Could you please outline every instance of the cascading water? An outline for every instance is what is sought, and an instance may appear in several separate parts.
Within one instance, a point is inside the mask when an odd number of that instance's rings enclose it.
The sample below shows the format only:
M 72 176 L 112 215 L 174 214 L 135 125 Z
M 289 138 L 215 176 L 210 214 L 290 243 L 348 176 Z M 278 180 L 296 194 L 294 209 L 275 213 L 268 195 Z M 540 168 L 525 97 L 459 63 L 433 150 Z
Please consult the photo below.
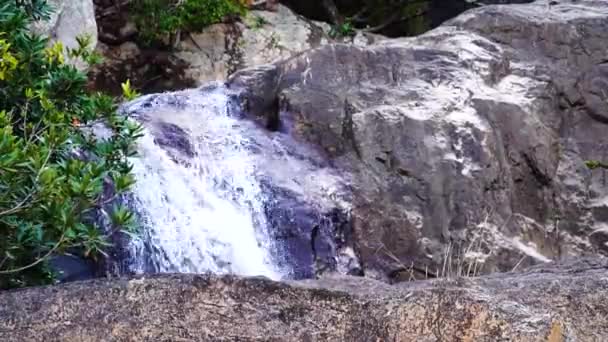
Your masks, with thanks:
M 136 204 L 139 209 L 147 245 L 153 250 L 148 259 L 160 272 L 200 273 L 206 271 L 217 273 L 231 272 L 246 275 L 263 275 L 274 279 L 280 278 L 281 272 L 274 266 L 269 252 L 272 244 L 268 237 L 262 205 L 263 195 L 255 178 L 255 168 L 247 151 L 249 143 L 239 128 L 239 121 L 228 113 L 228 98 L 221 89 L 203 95 L 189 97 L 187 109 L 172 111 L 165 116 L 186 132 L 197 133 L 192 142 L 194 158 L 176 152 L 171 154 L 156 143 L 149 130 L 140 142 L 139 157 L 132 160 L 137 183 L 134 191 Z
M 139 215 L 143 230 L 141 240 L 132 242 L 129 272 L 230 273 L 245 275 L 261 275 L 274 279 L 312 276 L 319 258 L 325 258 L 334 269 L 337 258 L 334 238 L 339 227 L 334 227 L 349 207 L 342 199 L 343 180 L 327 164 L 322 156 L 309 147 L 297 143 L 287 134 L 271 132 L 241 117 L 241 113 L 233 104 L 233 94 L 220 84 L 204 88 L 172 93 L 146 96 L 125 105 L 123 111 L 144 124 L 146 131 L 139 143 L 139 156 L 132 161 L 137 182 L 133 192 L 132 202 Z

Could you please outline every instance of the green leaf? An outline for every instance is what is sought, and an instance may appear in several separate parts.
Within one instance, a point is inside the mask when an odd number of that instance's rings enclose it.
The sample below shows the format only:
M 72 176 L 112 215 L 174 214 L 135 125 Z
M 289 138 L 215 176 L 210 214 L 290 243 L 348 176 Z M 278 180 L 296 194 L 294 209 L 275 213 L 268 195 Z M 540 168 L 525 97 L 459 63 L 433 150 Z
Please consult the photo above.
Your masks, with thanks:
M 132 100 L 136 98 L 141 95 L 137 92 L 137 91 L 133 89 L 131 85 L 130 80 L 127 80 L 127 81 L 121 84 L 122 91 L 124 96 L 126 100 Z
M 77 236 L 76 231 L 72 230 L 74 229 L 67 228 L 65 231 L 65 236 L 66 238 L 71 240 L 76 238 Z
M 130 189 L 135 182 L 135 178 L 131 174 L 127 173 L 128 174 L 114 174 L 112 178 L 113 183 L 115 188 L 116 193 L 122 193 Z

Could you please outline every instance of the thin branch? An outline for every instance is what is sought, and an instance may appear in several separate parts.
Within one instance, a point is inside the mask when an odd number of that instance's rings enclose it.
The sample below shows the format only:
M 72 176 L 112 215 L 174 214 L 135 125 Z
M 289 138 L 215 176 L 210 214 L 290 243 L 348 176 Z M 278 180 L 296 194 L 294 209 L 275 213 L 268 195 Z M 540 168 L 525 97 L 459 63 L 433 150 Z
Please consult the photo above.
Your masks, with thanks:
M 23 110 L 24 115 L 23 122 L 23 126 L 24 140 L 27 141 L 28 141 L 27 132 L 27 115 L 29 108 L 29 102 L 28 100 L 25 104 L 25 108 Z M 34 133 L 33 131 L 32 134 Z
M 1 268 L 9 257 L 7 256 L 9 255 L 5 255 L 5 256 L 1 262 L 0 263 L 0 268 Z

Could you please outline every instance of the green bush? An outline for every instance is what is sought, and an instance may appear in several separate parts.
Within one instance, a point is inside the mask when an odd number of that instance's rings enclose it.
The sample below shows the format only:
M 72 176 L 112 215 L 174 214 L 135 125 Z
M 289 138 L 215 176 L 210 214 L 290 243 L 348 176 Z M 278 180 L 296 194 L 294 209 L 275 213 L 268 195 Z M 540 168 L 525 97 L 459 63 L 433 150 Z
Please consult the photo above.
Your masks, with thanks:
M 356 35 L 356 30 L 355 28 L 350 21 L 347 20 L 341 24 L 335 25 L 333 26 L 329 32 L 329 37 L 334 38 L 351 37 Z
M 208 26 L 220 22 L 225 18 L 232 15 L 244 15 L 246 11 L 245 7 L 239 0 L 134 0 L 131 6 L 130 12 L 133 13 L 133 17 L 136 24 L 141 38 L 145 44 L 150 44 L 161 41 L 181 30 L 192 32 L 199 31 Z
M 48 38 L 30 33 L 27 29 L 32 20 L 48 17 L 50 10 L 45 1 L 30 0 L 27 6 L 16 4 L 24 2 L 8 1 L 0 5 L 0 289 L 51 283 L 54 278 L 48 267 L 48 257 L 68 252 L 95 259 L 109 246 L 109 235 L 121 231 L 132 233 L 134 228 L 133 214 L 118 204 L 107 214 L 113 225 L 107 233 L 95 225 L 93 218 L 102 206 L 107 206 L 119 195 L 128 190 L 134 181 L 127 158 L 135 154 L 134 143 L 141 133 L 141 127 L 116 113 L 116 105 L 113 99 L 101 94 L 89 94 L 86 90 L 87 76 L 65 61 L 64 57 L 77 58 L 89 63 L 97 62 L 98 57 L 87 48 L 90 39 L 80 37 L 78 49 L 64 49 L 60 42 L 50 46 Z M 113 132 L 104 139 L 96 138 L 92 132 L 92 124 L 102 123 Z M 107 199 L 103 194 L 107 184 L 113 184 L 115 196 Z M 133 94 L 126 83 L 127 93 Z

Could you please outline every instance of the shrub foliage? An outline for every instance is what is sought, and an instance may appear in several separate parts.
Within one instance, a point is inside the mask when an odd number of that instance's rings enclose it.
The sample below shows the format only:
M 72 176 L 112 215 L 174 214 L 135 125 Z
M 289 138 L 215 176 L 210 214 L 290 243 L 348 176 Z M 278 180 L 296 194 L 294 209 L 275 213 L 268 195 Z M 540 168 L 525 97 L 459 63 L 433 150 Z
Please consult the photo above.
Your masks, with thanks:
M 51 283 L 54 277 L 48 266 L 49 257 L 64 253 L 76 253 L 84 257 L 97 258 L 109 245 L 109 235 L 121 231 L 132 234 L 134 227 L 132 213 L 120 205 L 114 205 L 113 210 L 101 211 L 114 198 L 103 195 L 109 184 L 113 184 L 114 196 L 126 192 L 134 182 L 128 158 L 135 154 L 134 143 L 141 133 L 141 127 L 116 113 L 116 105 L 113 98 L 100 94 L 91 94 L 86 91 L 87 76 L 67 62 L 66 58 L 78 58 L 92 64 L 99 58 L 88 49 L 89 39 L 85 37 L 79 39 L 79 48 L 65 49 L 60 42 L 51 44 L 48 38 L 29 32 L 28 27 L 33 20 L 44 20 L 52 10 L 43 0 L 20 1 L 4 1 L 0 6 L 0 289 Z M 100 213 L 105 214 L 112 224 L 111 229 L 101 230 L 93 218 Z M 96 137 L 92 129 L 94 124 L 104 126 L 112 132 L 103 138 Z
M 202 30 L 205 27 L 220 22 L 226 18 L 226 17 L 245 14 L 246 8 L 243 0 L 133 0 L 130 11 L 138 28 L 140 36 L 144 43 L 149 44 L 161 41 L 179 31 L 187 31 L 194 32 Z

